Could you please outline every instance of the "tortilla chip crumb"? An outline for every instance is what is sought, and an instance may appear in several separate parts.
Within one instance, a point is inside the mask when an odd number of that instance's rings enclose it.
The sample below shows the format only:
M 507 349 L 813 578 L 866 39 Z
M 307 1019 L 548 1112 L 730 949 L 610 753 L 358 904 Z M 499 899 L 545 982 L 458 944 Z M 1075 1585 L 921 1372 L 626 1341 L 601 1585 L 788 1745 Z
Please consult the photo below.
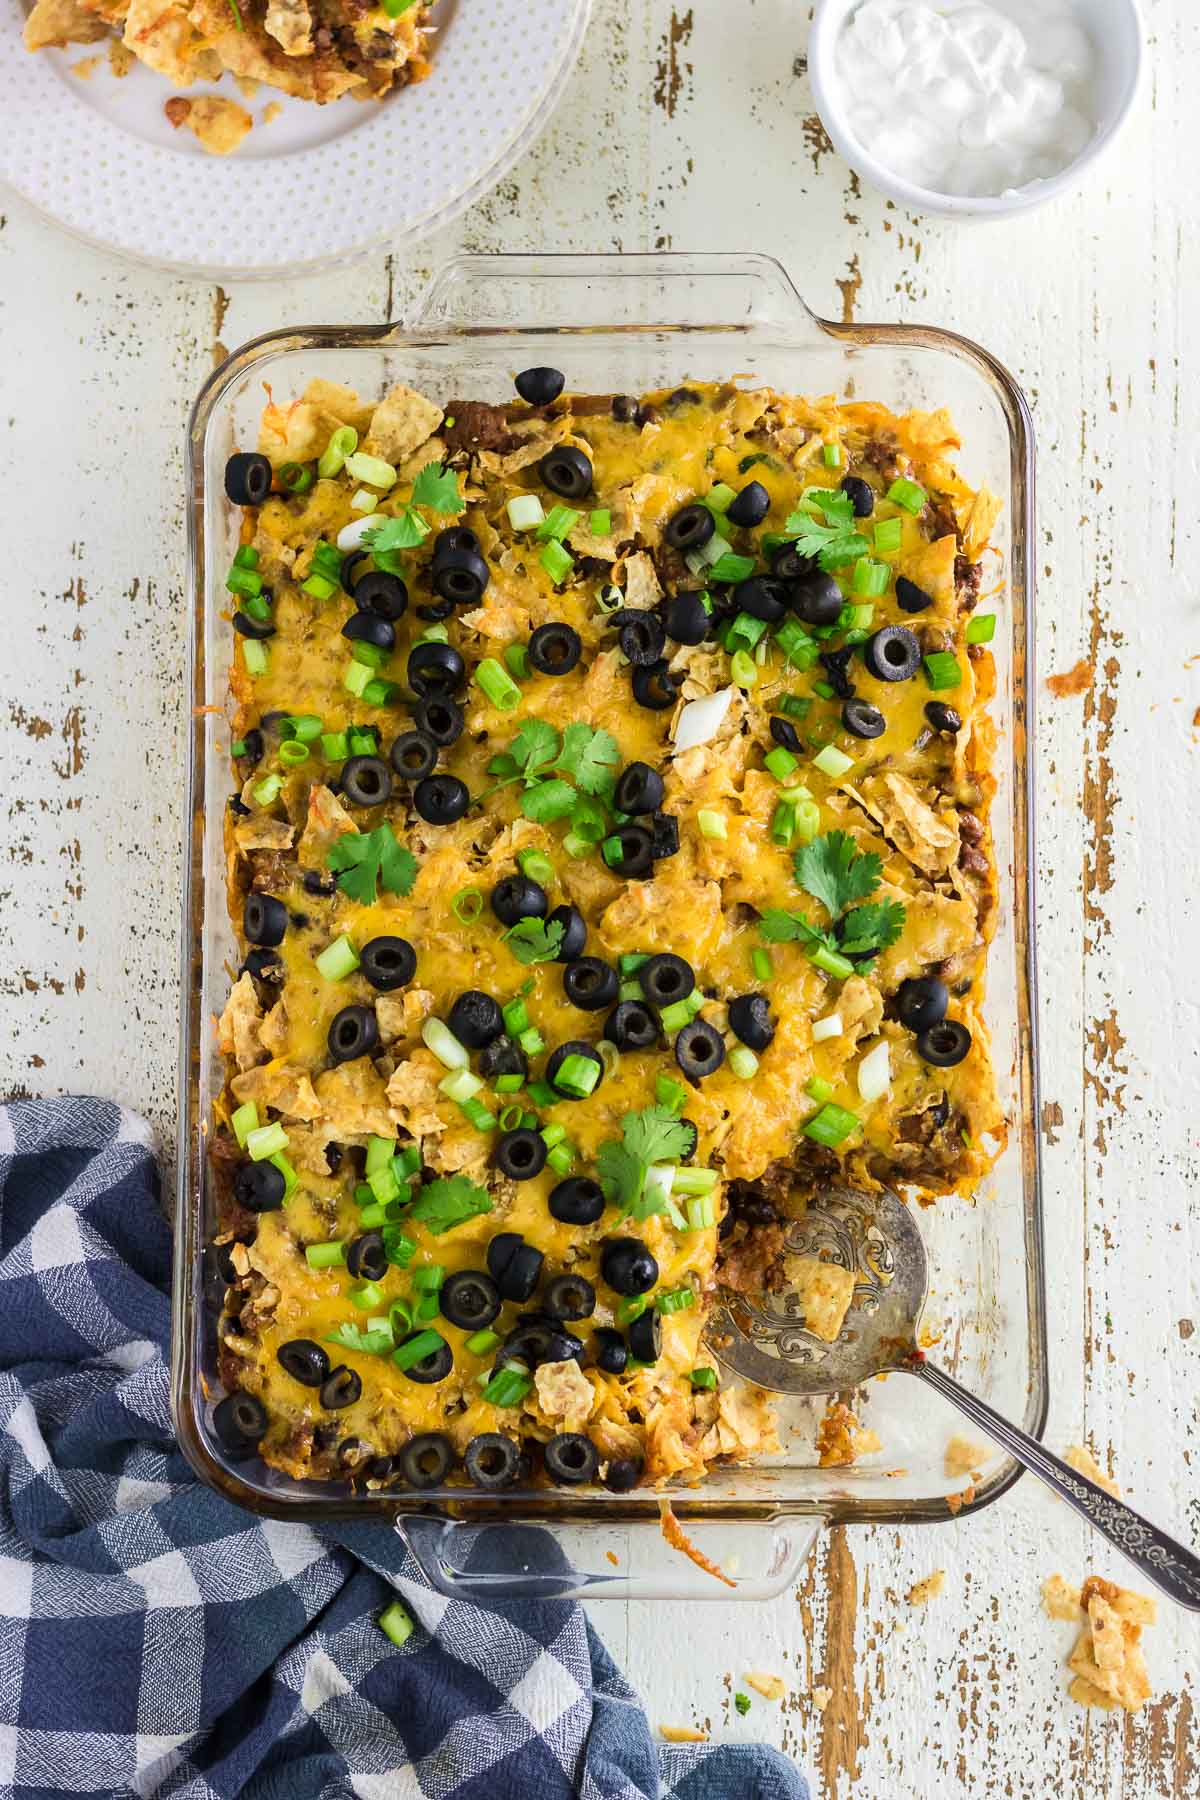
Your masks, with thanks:
M 780 1701 L 786 1696 L 789 1690 L 783 1678 L 779 1675 L 760 1671 L 749 1671 L 744 1675 L 745 1684 L 767 1700 Z
M 685 1726 L 678 1726 L 660 1725 L 659 1729 L 661 1737 L 668 1742 L 685 1743 L 701 1743 L 709 1741 L 709 1733 L 702 1729 Z
M 97 54 L 83 59 L 70 65 L 70 73 L 82 81 L 90 81 L 95 72 L 101 65 L 104 60 L 102 55 Z
M 261 120 L 261 124 L 269 124 L 281 115 L 283 108 L 280 102 L 271 102 L 264 109 Z
M 110 68 L 114 78 L 123 79 L 129 74 L 137 59 L 135 54 L 120 38 L 111 38 L 106 46 Z
M 1077 1592 L 1057 1573 L 1042 1583 L 1043 1606 L 1051 1618 L 1078 1619 L 1082 1612 L 1086 1617 L 1066 1664 L 1072 1676 L 1067 1693 L 1080 1704 L 1107 1710 L 1119 1708 L 1136 1713 L 1152 1695 L 1141 1646 L 1142 1628 L 1156 1621 L 1157 1606 L 1152 1597 L 1122 1588 L 1103 1578 L 1089 1577 Z
M 1073 1468 L 1093 1481 L 1107 1493 L 1115 1498 L 1121 1498 L 1121 1489 L 1115 1480 L 1100 1468 L 1090 1450 L 1085 1446 L 1071 1445 L 1064 1452 L 1064 1460 Z
M 814 1687 L 811 1691 L 811 1699 L 814 1706 L 822 1713 L 826 1710 L 832 1698 L 832 1690 L 827 1686 L 822 1685 Z
M 976 1497 L 976 1488 L 972 1483 L 957 1493 L 952 1493 L 946 1497 L 947 1507 L 952 1516 L 956 1516 L 964 1505 L 969 1505 L 973 1503 Z
M 235 82 L 244 99 L 251 99 L 255 98 L 262 84 L 257 78 L 239 74 L 235 74 Z
M 619 1559 L 615 1552 L 611 1550 L 605 1552 L 606 1558 L 614 1567 L 619 1565 Z
M 1041 1590 L 1043 1607 L 1048 1617 L 1071 1622 L 1078 1620 L 1082 1609 L 1080 1591 L 1069 1584 L 1061 1574 L 1056 1573 L 1043 1581 Z
M 915 1607 L 926 1605 L 943 1591 L 945 1584 L 945 1571 L 940 1569 L 915 1584 L 909 1589 L 906 1597 L 909 1605 Z
M 177 96 L 165 101 L 164 112 L 175 129 L 185 126 L 193 132 L 203 149 L 213 155 L 227 155 L 237 148 L 254 124 L 251 115 L 235 102 L 218 97 L 203 96 L 191 99 Z
M 883 1448 L 880 1439 L 873 1430 L 861 1429 L 857 1418 L 848 1406 L 840 1402 L 831 1402 L 819 1424 L 816 1439 L 820 1467 L 850 1466 L 860 1456 Z
M 947 1477 L 951 1477 L 972 1474 L 980 1469 L 993 1453 L 989 1446 L 976 1443 L 956 1434 L 947 1444 L 944 1456 L 944 1470 Z

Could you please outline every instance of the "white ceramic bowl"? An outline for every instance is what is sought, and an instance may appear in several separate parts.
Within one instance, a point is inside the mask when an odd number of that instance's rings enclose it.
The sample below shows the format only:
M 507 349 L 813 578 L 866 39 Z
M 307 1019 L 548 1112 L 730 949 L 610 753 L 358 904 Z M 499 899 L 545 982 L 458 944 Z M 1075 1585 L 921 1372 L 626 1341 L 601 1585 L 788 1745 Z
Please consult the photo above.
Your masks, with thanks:
M 1081 152 L 1061 172 L 1008 194 L 971 196 L 946 194 L 914 184 L 875 159 L 859 142 L 849 127 L 834 72 L 834 47 L 843 24 L 861 0 L 817 0 L 808 45 L 808 67 L 817 111 L 834 146 L 859 174 L 910 211 L 962 217 L 1002 217 L 1034 208 L 1072 187 L 1110 146 L 1135 105 L 1145 58 L 1145 31 L 1138 0 L 1076 0 L 1078 15 L 1091 36 L 1098 57 L 1096 130 Z

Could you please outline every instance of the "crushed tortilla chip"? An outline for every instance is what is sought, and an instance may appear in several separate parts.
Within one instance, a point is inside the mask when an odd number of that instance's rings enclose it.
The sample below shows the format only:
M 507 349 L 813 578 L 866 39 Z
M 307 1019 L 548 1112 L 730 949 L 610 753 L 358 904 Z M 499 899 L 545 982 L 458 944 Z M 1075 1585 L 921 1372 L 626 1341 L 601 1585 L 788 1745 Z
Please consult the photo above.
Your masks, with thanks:
M 784 1260 L 784 1279 L 796 1292 L 806 1328 L 824 1342 L 833 1343 L 838 1338 L 855 1293 L 855 1274 L 839 1265 L 811 1256 L 787 1256 Z
M 1064 1460 L 1073 1468 L 1091 1480 L 1112 1497 L 1121 1499 L 1121 1489 L 1115 1480 L 1100 1468 L 1088 1447 L 1073 1444 L 1064 1451 Z
M 676 1516 L 668 1498 L 661 1494 L 658 1498 L 662 1536 L 673 1548 L 680 1551 L 702 1569 L 733 1589 L 737 1584 L 695 1546 L 687 1536 Z
M 989 1446 L 976 1443 L 957 1434 L 947 1442 L 944 1457 L 944 1470 L 947 1478 L 976 1473 L 994 1452 Z
M 661 1737 L 668 1742 L 685 1743 L 701 1743 L 709 1741 L 709 1733 L 701 1729 L 685 1726 L 678 1726 L 660 1725 L 659 1729 Z
M 957 1516 L 964 1505 L 972 1505 L 976 1497 L 976 1489 L 973 1482 L 959 1492 L 950 1494 L 946 1498 L 946 1505 L 952 1516 Z
M 832 1699 L 832 1689 L 827 1686 L 821 1685 L 812 1688 L 810 1697 L 814 1706 L 823 1714 Z
M 760 1671 L 748 1671 L 744 1676 L 745 1683 L 764 1698 L 773 1701 L 781 1701 L 789 1691 L 784 1679 L 779 1675 Z
M 1058 1574 L 1042 1583 L 1043 1605 L 1049 1616 L 1062 1619 L 1078 1619 L 1081 1613 L 1087 1618 L 1066 1661 L 1072 1676 L 1068 1692 L 1080 1704 L 1106 1710 L 1120 1709 L 1137 1712 L 1152 1695 L 1141 1645 L 1142 1627 L 1155 1622 L 1158 1609 L 1153 1598 L 1121 1587 L 1101 1577 L 1089 1577 L 1077 1592 Z
M 873 1430 L 861 1429 L 857 1418 L 848 1406 L 841 1402 L 830 1402 L 819 1424 L 816 1439 L 820 1467 L 850 1466 L 859 1456 L 882 1449 L 881 1441 Z
M 100 54 L 84 58 L 70 65 L 70 73 L 81 81 L 90 81 L 96 71 L 104 61 L 104 56 Z
M 1080 1590 L 1071 1586 L 1060 1573 L 1056 1573 L 1042 1581 L 1042 1604 L 1047 1616 L 1054 1619 L 1072 1622 L 1077 1621 L 1082 1611 Z
M 192 131 L 203 148 L 213 155 L 226 155 L 235 150 L 253 126 L 252 116 L 234 101 L 214 96 L 202 96 L 195 98 L 174 97 L 165 103 L 164 110 L 169 121 L 176 129 L 184 125 Z
M 927 1577 L 913 1584 L 906 1596 L 909 1605 L 915 1607 L 925 1606 L 943 1591 L 945 1584 L 945 1571 L 940 1569 L 933 1572 Z

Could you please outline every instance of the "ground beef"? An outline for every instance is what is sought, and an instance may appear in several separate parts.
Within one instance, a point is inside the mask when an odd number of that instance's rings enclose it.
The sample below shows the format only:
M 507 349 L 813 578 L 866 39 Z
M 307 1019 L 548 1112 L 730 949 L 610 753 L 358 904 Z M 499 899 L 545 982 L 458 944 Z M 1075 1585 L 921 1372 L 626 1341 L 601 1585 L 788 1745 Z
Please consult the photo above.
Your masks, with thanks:
M 898 439 L 892 434 L 888 433 L 869 440 L 864 446 L 861 453 L 861 459 L 874 468 L 889 482 L 895 480 L 900 473 L 896 457 L 898 446 Z
M 944 1091 L 933 1104 L 922 1111 L 902 1116 L 898 1122 L 898 1136 L 905 1143 L 928 1145 L 934 1136 L 948 1121 L 950 1114 L 949 1100 Z
M 739 1226 L 734 1234 L 720 1248 L 717 1268 L 718 1278 L 722 1285 L 737 1292 L 753 1295 L 778 1288 L 782 1280 L 782 1260 L 786 1239 L 786 1229 L 779 1223 L 752 1227 Z
M 443 427 L 442 434 L 449 452 L 474 451 L 491 451 L 503 454 L 517 447 L 522 440 L 512 432 L 504 409 L 482 402 L 453 400 L 447 405 L 446 414 L 455 423 Z
M 258 849 L 246 853 L 250 869 L 250 892 L 278 894 L 287 890 L 296 873 L 296 864 L 283 851 Z
M 240 1205 L 234 1196 L 233 1185 L 236 1172 L 244 1160 L 244 1154 L 231 1133 L 220 1129 L 211 1138 L 208 1147 L 209 1165 L 216 1192 L 218 1228 L 222 1234 L 230 1234 L 242 1241 L 249 1241 L 254 1237 L 257 1227 L 257 1215 Z
M 956 591 L 961 611 L 968 612 L 972 611 L 978 601 L 982 570 L 980 563 L 972 561 L 960 552 L 955 558 L 954 570 Z

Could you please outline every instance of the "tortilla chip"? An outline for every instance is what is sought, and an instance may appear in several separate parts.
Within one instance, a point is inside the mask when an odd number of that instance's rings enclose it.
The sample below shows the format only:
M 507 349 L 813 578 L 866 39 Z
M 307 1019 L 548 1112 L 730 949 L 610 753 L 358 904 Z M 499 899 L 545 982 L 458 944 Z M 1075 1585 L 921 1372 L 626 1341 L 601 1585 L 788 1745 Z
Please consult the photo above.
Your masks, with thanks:
M 107 34 L 107 26 L 80 0 L 38 0 L 24 25 L 23 38 L 26 49 L 32 52 L 50 46 L 62 48 L 71 43 L 85 44 L 95 42 Z

